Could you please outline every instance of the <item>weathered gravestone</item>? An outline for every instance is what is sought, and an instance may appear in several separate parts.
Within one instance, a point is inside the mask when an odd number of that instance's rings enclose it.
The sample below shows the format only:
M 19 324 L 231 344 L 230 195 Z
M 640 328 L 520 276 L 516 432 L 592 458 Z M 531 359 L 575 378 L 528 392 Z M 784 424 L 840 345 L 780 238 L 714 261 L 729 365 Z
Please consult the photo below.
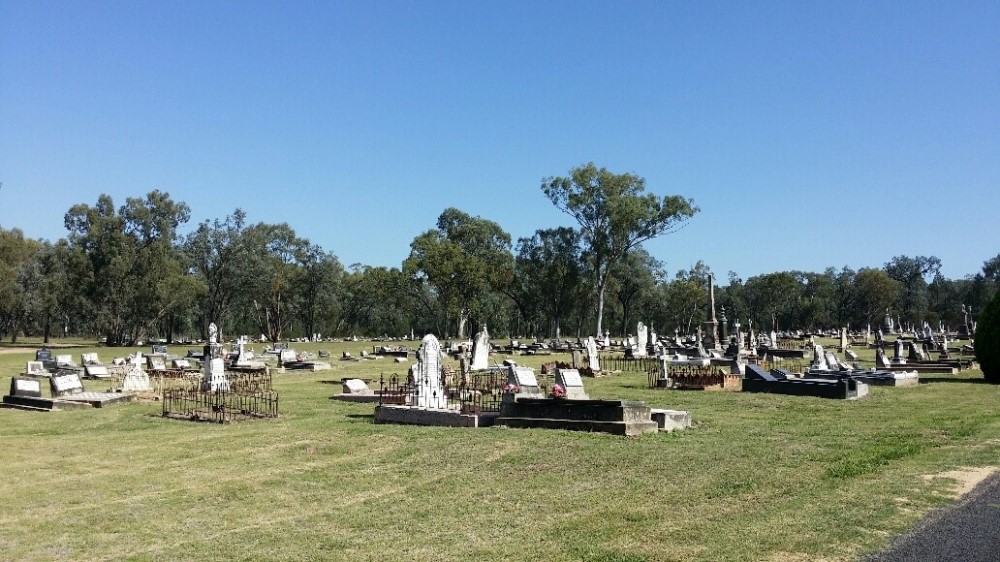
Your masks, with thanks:
M 572 369 L 557 369 L 555 380 L 556 384 L 560 384 L 566 390 L 566 399 L 579 400 L 589 400 L 589 396 L 585 392 L 582 380 L 578 370 Z
M 25 374 L 31 376 L 48 376 L 48 373 L 44 366 L 43 362 L 39 361 L 28 361 L 26 364 Z
M 53 397 L 60 397 L 83 393 L 84 388 L 78 374 L 74 373 L 56 373 L 50 379 L 50 390 Z
M 217 340 L 217 328 L 214 322 L 209 325 L 209 343 L 203 347 L 204 356 L 203 363 L 203 367 L 202 390 L 207 392 L 224 391 L 229 391 L 229 384 L 228 380 L 225 376 L 225 366 L 222 357 L 222 347 Z
M 600 366 L 597 347 L 595 338 L 591 336 L 587 339 L 586 345 L 588 356 L 589 368 L 596 373 L 600 371 Z
M 41 398 L 41 385 L 39 379 L 29 378 L 14 377 L 11 379 L 10 396 Z
M 482 330 L 476 334 L 472 354 L 471 370 L 484 370 L 488 368 L 489 358 L 489 351 L 490 347 L 489 336 L 485 323 Z
M 155 344 L 151 346 L 151 353 L 153 354 L 166 355 L 168 352 L 167 345 Z
M 72 361 L 72 356 L 69 354 L 61 354 L 55 356 L 55 362 L 58 367 L 71 367 L 75 366 Z
M 165 356 L 161 355 L 151 355 L 147 357 L 147 364 L 149 369 L 154 370 L 166 370 L 166 363 Z
M 876 350 L 876 369 L 889 369 L 893 367 L 882 348 Z
M 428 334 L 423 338 L 418 354 L 418 364 L 413 368 L 414 388 L 410 405 L 419 408 L 445 408 L 447 404 L 447 399 L 441 379 L 441 352 L 440 343 L 434 335 Z
M 132 365 L 123 378 L 121 385 L 121 390 L 125 392 L 150 392 L 153 390 L 147 373 L 139 365 Z
M 355 395 L 358 394 L 372 394 L 372 392 L 364 381 L 360 379 L 347 379 L 342 381 L 342 393 Z
M 642 358 L 647 357 L 648 333 L 648 329 L 644 323 L 640 322 L 637 325 L 637 340 L 632 352 L 633 357 Z

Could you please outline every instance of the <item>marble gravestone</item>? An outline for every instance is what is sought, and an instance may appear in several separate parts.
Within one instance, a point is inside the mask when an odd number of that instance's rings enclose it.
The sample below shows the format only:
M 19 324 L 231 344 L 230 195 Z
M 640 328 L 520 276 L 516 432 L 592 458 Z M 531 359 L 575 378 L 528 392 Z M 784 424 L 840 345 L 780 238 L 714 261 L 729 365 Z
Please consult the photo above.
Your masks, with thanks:
M 648 329 L 644 323 L 639 322 L 637 326 L 637 336 L 635 345 L 632 352 L 633 357 L 642 358 L 647 356 L 648 334 Z
M 372 394 L 372 392 L 364 380 L 358 379 L 347 379 L 342 381 L 342 394 L 363 395 Z
M 880 348 L 876 350 L 876 368 L 881 369 L 889 369 L 893 367 L 886 355 L 883 349 Z
M 516 398 L 524 397 L 535 398 L 540 398 L 544 397 L 541 391 L 533 369 L 527 367 L 509 366 L 507 384 L 519 386 L 519 391 L 514 394 Z
M 50 390 L 53 397 L 60 397 L 75 394 L 79 394 L 84 392 L 84 388 L 78 374 L 74 373 L 69 373 L 65 374 L 54 374 L 50 379 Z
M 586 344 L 588 356 L 588 361 L 590 369 L 596 373 L 600 371 L 600 366 L 597 347 L 595 338 L 591 336 L 587 340 Z
M 488 369 L 489 363 L 489 351 L 490 347 L 489 334 L 485 323 L 482 330 L 476 334 L 473 346 L 472 355 L 472 359 L 470 368 L 475 371 Z
M 41 385 L 38 379 L 31 378 L 12 377 L 9 396 L 17 396 L 37 398 L 41 398 Z
M 46 370 L 42 361 L 28 361 L 26 364 L 25 374 L 31 376 L 48 376 L 48 372 Z
M 209 327 L 209 343 L 204 346 L 202 390 L 208 392 L 225 391 L 229 391 L 229 384 L 228 380 L 225 376 L 225 368 L 224 361 L 222 357 L 222 345 L 218 343 L 218 331 L 215 323 L 211 323 Z
M 414 388 L 411 400 L 411 406 L 426 409 L 438 409 L 447 407 L 447 399 L 441 378 L 441 350 L 440 343 L 434 335 L 428 334 L 423 339 L 418 354 L 418 364 L 413 368 Z
M 132 365 L 123 378 L 120 389 L 124 392 L 150 392 L 153 390 L 147 373 L 138 365 Z
M 556 384 L 560 384 L 566 390 L 566 399 L 577 400 L 590 400 L 584 389 L 583 382 L 578 370 L 572 369 L 557 369 L 555 380 Z

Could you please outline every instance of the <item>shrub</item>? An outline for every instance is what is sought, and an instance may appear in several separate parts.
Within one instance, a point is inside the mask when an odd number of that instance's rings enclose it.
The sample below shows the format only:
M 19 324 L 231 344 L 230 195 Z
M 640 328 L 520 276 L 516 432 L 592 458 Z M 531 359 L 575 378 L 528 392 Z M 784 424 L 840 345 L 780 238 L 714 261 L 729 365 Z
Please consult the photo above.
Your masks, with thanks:
M 1000 384 L 1000 292 L 997 293 L 992 300 L 981 313 L 975 335 L 975 351 L 977 359 L 987 381 L 994 384 Z

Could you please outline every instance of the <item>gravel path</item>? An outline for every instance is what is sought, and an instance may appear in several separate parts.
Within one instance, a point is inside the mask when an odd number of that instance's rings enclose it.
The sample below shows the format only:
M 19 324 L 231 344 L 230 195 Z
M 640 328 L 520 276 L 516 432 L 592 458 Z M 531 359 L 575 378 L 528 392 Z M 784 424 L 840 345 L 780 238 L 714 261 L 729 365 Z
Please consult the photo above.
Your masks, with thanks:
M 910 532 L 895 539 L 888 550 L 864 559 L 868 562 L 1000 562 L 1000 473 L 995 473 L 979 484 L 955 505 L 932 512 Z

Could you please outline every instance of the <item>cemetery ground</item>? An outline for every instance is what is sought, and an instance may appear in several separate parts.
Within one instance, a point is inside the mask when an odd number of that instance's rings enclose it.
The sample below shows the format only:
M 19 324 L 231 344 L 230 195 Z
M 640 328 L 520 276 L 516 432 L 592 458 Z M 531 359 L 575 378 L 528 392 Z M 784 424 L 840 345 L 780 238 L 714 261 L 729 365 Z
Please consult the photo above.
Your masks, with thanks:
M 631 373 L 584 380 L 590 397 L 640 399 L 655 407 L 690 410 L 695 424 L 690 430 L 630 438 L 555 430 L 477 429 L 372 424 L 373 405 L 333 401 L 343 377 L 378 379 L 379 374 L 405 373 L 405 366 L 391 361 L 337 362 L 344 350 L 357 357 L 370 343 L 291 344 L 300 351 L 330 350 L 334 370 L 309 374 L 277 373 L 273 384 L 280 393 L 280 418 L 220 425 L 163 419 L 159 402 L 132 403 L 109 408 L 45 413 L 0 409 L 0 552 L 9 560 L 529 560 L 550 561 L 853 560 L 882 548 L 933 509 L 951 504 L 962 489 L 990 472 L 1000 457 L 1000 387 L 983 384 L 980 371 L 921 377 L 928 382 L 909 388 L 872 387 L 868 399 L 851 401 L 776 395 L 646 389 L 646 374 Z M 0 383 L 4 389 L 33 355 L 31 350 L 0 354 Z M 71 352 L 97 351 L 104 362 L 137 349 L 79 348 Z M 569 356 L 514 357 L 531 367 Z M 104 391 L 99 381 L 85 381 L 88 390 Z M 37 340 L 19 346 L 35 349 Z

